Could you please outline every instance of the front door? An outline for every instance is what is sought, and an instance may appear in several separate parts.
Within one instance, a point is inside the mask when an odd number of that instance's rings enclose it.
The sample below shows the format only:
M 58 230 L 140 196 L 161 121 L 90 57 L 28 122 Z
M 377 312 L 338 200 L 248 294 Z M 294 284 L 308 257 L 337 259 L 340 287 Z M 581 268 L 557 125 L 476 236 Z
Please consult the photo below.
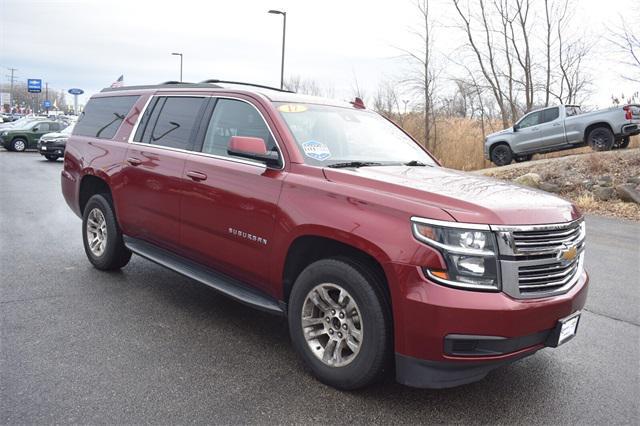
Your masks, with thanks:
M 262 116 L 255 106 L 245 100 L 220 98 L 217 102 L 208 122 L 201 151 L 188 156 L 184 170 L 184 179 L 188 182 L 182 201 L 182 246 L 190 248 L 193 259 L 268 292 L 269 261 L 278 200 L 285 172 L 280 169 L 267 168 L 264 164 L 231 156 L 226 152 L 230 136 L 249 136 L 262 138 L 270 150 L 278 151 L 274 137 Z

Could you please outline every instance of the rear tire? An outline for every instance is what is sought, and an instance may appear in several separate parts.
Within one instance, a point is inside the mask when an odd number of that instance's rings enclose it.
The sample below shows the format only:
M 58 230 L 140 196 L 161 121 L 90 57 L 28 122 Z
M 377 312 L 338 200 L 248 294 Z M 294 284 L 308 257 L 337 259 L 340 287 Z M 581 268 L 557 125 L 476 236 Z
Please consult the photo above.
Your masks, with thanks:
M 630 143 L 630 136 L 625 136 L 627 137 L 623 137 L 618 147 L 620 148 L 618 149 L 624 149 L 628 147 Z
M 614 144 L 614 137 L 613 133 L 609 128 L 605 127 L 598 127 L 591 130 L 588 135 L 587 138 L 588 143 L 594 151 L 604 151 L 611 150 Z
M 132 253 L 124 245 L 122 234 L 116 219 L 111 202 L 111 197 L 107 194 L 97 194 L 90 198 L 85 207 L 83 214 L 82 233 L 85 252 L 89 260 L 97 269 L 104 270 L 115 270 L 124 267 L 130 260 Z
M 23 152 L 26 150 L 27 146 L 27 142 L 25 139 L 21 138 L 16 138 L 11 141 L 11 150 L 14 151 L 19 152 Z
M 363 387 L 381 378 L 391 359 L 392 343 L 392 329 L 390 309 L 379 278 L 366 267 L 346 259 L 331 258 L 317 261 L 305 268 L 295 281 L 289 300 L 288 319 L 291 338 L 296 350 L 316 377 L 322 382 L 339 389 L 350 390 Z
M 494 146 L 491 150 L 491 160 L 494 164 L 498 166 L 502 166 L 507 165 L 511 163 L 513 159 L 513 154 L 510 148 L 507 144 L 502 143 Z

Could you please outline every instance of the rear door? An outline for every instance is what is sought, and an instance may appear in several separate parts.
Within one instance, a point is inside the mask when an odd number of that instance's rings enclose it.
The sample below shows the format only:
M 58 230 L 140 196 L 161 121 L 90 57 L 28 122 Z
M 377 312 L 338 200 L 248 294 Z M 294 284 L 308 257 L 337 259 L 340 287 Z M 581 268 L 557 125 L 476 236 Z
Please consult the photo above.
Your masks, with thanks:
M 209 98 L 202 96 L 153 96 L 130 142 L 123 169 L 123 186 L 119 195 L 129 235 L 147 240 L 170 250 L 178 250 L 180 245 L 180 204 L 181 194 L 184 189 L 183 172 L 186 159 L 195 146 L 195 138 L 201 117 Z
M 231 136 L 249 136 L 261 138 L 267 143 L 267 149 L 279 152 L 282 160 L 282 153 L 264 116 L 249 100 L 237 98 L 218 98 L 202 125 L 203 143 L 199 153 L 190 155 L 186 162 L 183 177 L 188 182 L 182 201 L 182 245 L 189 248 L 191 257 L 195 260 L 249 283 L 267 292 L 270 252 L 274 228 L 277 204 L 285 174 L 283 168 L 272 169 L 259 162 L 232 156 L 226 151 Z

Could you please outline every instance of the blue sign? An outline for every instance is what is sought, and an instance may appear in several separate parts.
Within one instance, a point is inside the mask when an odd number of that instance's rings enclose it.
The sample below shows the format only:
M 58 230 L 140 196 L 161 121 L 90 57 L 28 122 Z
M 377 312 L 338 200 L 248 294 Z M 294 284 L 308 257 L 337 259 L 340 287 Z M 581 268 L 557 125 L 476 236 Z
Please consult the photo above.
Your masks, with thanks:
M 68 93 L 72 95 L 81 95 L 85 92 L 81 89 L 77 88 L 72 88 L 68 90 Z
M 48 108 L 52 107 L 50 106 L 52 105 L 50 100 L 45 100 L 43 103 L 43 107 L 48 109 Z
M 28 92 L 33 93 L 41 93 L 42 89 L 42 80 L 40 79 L 28 79 L 27 82 L 28 88 Z

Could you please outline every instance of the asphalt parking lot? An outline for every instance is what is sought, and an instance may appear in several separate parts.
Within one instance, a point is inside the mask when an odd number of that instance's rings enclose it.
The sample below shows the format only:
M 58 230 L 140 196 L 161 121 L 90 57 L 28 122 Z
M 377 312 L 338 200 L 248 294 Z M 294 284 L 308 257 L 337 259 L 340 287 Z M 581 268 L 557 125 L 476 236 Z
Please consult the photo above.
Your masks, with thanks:
M 340 392 L 319 383 L 310 376 L 291 348 L 285 320 L 235 303 L 205 287 L 136 256 L 122 272 L 106 273 L 94 269 L 85 258 L 80 235 L 80 221 L 67 207 L 58 188 L 62 160 L 52 164 L 36 153 L 13 153 L 0 150 L 0 424 L 65 423 L 307 423 L 578 423 L 621 424 L 638 422 L 640 385 L 640 226 L 636 223 L 593 217 L 587 219 L 588 242 L 587 267 L 592 277 L 590 293 L 576 339 L 555 350 L 549 349 L 494 372 L 481 382 L 448 390 L 422 390 L 407 388 L 389 381 L 358 392 Z

